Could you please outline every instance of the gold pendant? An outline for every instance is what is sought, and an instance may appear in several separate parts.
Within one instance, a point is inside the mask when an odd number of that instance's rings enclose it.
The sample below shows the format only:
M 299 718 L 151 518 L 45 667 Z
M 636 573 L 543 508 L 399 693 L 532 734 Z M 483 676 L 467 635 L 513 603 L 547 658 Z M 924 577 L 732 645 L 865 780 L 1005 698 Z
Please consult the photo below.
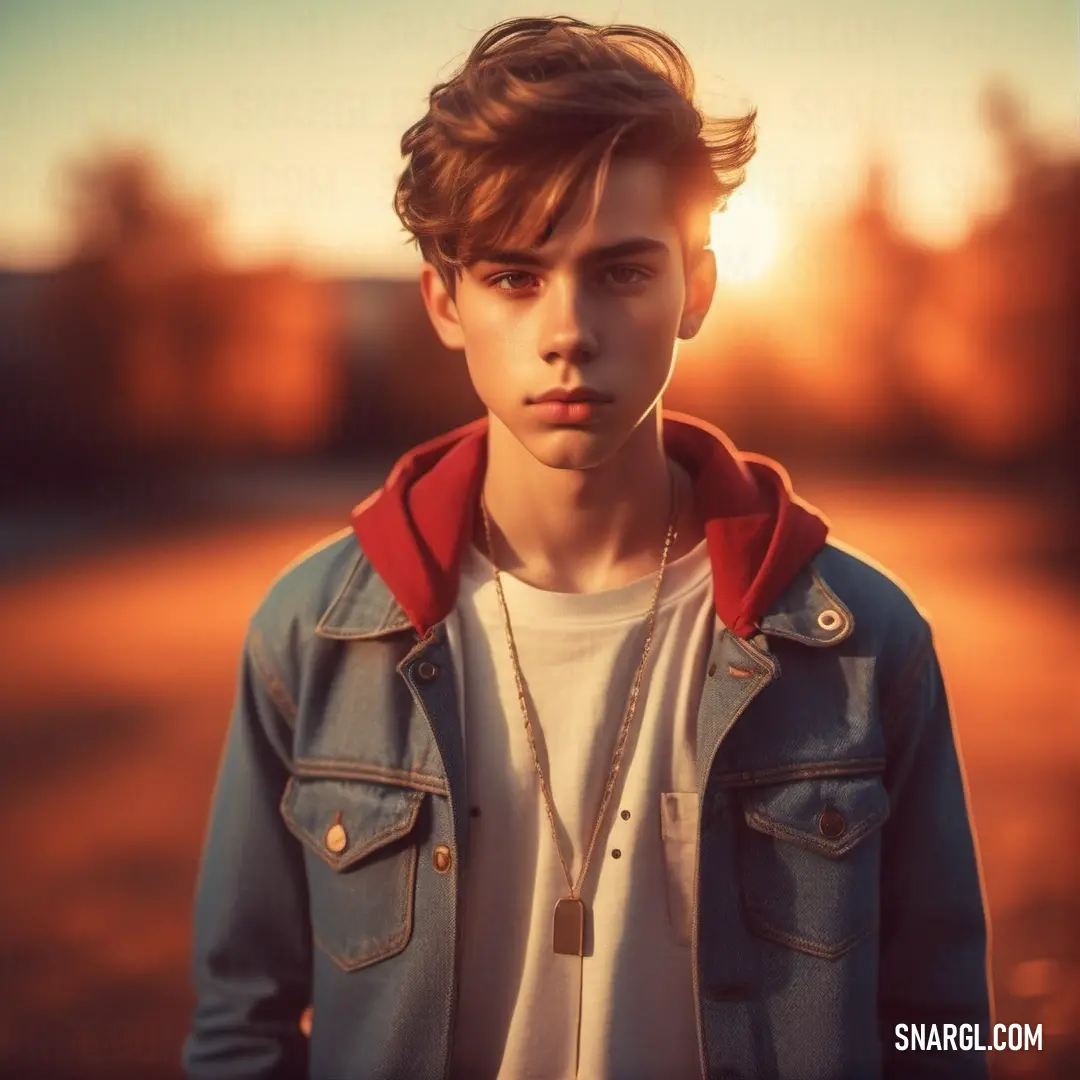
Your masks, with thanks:
M 554 923 L 553 946 L 555 954 L 583 956 L 585 909 L 581 898 L 567 897 L 559 899 L 554 910 Z

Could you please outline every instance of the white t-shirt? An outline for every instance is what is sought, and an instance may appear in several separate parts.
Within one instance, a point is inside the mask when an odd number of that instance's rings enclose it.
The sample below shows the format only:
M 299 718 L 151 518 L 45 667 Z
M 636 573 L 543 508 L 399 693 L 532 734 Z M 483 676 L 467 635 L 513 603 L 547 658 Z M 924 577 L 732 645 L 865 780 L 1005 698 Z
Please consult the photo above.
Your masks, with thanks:
M 461 979 L 451 1074 L 468 1080 L 683 1079 L 700 1075 L 690 944 L 698 811 L 695 751 L 697 710 L 716 621 L 710 560 L 704 541 L 665 569 L 651 650 L 620 771 L 581 891 L 587 910 L 584 958 L 554 954 L 552 943 L 554 906 L 569 891 L 551 833 L 524 727 L 490 562 L 471 544 L 463 558 L 459 596 L 446 624 L 464 733 L 469 806 L 474 807 L 464 877 Z M 622 587 L 590 595 L 547 592 L 501 572 L 538 753 L 552 797 L 564 860 L 577 884 L 644 642 L 655 573 Z

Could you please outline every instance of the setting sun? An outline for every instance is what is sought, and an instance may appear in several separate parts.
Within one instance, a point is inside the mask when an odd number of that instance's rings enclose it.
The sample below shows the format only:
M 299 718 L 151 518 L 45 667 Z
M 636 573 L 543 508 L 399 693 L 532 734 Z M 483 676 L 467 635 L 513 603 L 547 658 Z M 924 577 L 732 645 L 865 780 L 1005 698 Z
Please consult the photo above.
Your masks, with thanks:
M 719 277 L 726 282 L 738 283 L 755 281 L 764 275 L 774 263 L 777 254 L 779 233 L 775 209 L 753 189 L 739 188 L 730 197 L 726 210 L 712 214 L 711 231 L 711 245 L 715 252 Z

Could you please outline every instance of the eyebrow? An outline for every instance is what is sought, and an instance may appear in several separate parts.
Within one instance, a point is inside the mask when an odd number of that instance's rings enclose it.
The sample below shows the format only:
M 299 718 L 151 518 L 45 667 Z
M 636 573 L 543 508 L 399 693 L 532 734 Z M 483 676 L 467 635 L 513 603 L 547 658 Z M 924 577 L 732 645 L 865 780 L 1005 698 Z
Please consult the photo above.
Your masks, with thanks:
M 640 254 L 671 254 L 668 245 L 657 239 L 646 237 L 635 237 L 614 244 L 593 249 L 582 254 L 580 262 L 597 261 Z M 477 263 L 514 264 L 548 268 L 551 263 L 534 252 L 484 249 L 479 249 L 475 254 L 473 261 Z

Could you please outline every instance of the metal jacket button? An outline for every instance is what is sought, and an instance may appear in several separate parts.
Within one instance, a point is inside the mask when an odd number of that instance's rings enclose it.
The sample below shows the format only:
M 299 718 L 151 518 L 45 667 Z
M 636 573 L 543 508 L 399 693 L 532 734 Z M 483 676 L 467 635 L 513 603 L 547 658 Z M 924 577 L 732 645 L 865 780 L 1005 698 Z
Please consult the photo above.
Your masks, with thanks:
M 325 844 L 328 850 L 332 853 L 337 854 L 343 851 L 348 845 L 348 838 L 344 828 L 340 823 L 335 823 L 328 828 L 325 837 Z
M 439 670 L 437 666 L 429 661 L 420 661 L 417 667 L 416 671 L 418 679 L 424 682 L 431 682 L 437 675 Z
M 452 856 L 449 846 L 439 844 L 433 849 L 433 865 L 437 872 L 441 873 L 445 873 L 450 869 L 452 862 Z
M 827 809 L 822 812 L 819 818 L 819 829 L 822 835 L 831 839 L 839 838 L 845 832 L 846 824 L 842 815 L 834 810 Z

